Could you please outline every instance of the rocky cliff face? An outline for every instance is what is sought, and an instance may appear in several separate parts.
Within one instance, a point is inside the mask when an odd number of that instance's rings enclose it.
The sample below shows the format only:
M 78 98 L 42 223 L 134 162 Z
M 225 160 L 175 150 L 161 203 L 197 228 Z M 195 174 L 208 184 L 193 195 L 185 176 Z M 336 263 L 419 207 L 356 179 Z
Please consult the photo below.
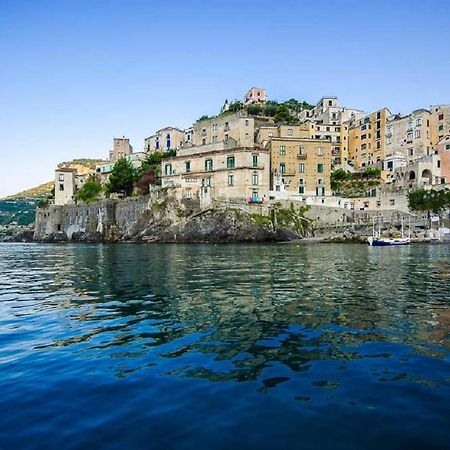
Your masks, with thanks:
M 276 213 L 269 214 L 269 209 L 256 205 L 239 207 L 219 204 L 203 210 L 198 201 L 190 199 L 181 199 L 173 192 L 162 190 L 143 197 L 120 200 L 106 200 L 90 205 L 51 206 L 37 210 L 34 240 L 44 242 L 59 242 L 68 241 L 91 242 L 247 242 L 281 241 L 301 238 L 304 230 L 294 212 L 283 211 L 278 221 Z

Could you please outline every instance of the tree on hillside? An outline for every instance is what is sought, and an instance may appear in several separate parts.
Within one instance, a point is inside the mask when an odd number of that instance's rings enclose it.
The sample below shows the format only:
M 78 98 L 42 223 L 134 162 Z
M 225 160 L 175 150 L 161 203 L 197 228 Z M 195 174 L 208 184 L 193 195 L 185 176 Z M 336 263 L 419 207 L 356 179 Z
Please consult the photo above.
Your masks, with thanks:
M 421 188 L 409 192 L 407 195 L 408 199 L 408 205 L 411 210 L 421 212 L 427 212 L 429 217 L 431 212 L 438 215 L 442 210 L 450 207 L 450 190 L 444 189 L 437 190 L 433 189 L 428 190 Z
M 100 182 L 96 178 L 95 176 L 91 176 L 84 184 L 76 193 L 76 199 L 81 201 L 87 204 L 91 203 L 99 199 L 99 196 L 102 190 L 102 186 Z
M 136 171 L 130 162 L 124 158 L 120 158 L 114 165 L 109 178 L 108 189 L 109 193 L 121 193 L 127 196 L 131 195 L 136 177 Z
M 292 116 L 290 112 L 288 107 L 285 105 L 280 105 L 276 114 L 275 115 L 274 119 L 276 123 L 278 123 L 295 124 L 299 122 L 298 118 L 294 116 Z
M 143 161 L 141 167 L 138 172 L 138 177 L 142 177 L 146 173 L 150 171 L 154 172 L 157 177 L 159 177 L 161 172 L 161 163 L 163 158 L 166 158 L 176 156 L 176 150 L 170 150 L 166 152 L 157 152 L 149 153 Z
M 156 174 L 153 170 L 148 170 L 147 172 L 143 173 L 137 181 L 136 180 L 135 186 L 140 194 L 144 195 L 149 193 L 150 185 L 154 185 L 157 184 L 158 178 Z

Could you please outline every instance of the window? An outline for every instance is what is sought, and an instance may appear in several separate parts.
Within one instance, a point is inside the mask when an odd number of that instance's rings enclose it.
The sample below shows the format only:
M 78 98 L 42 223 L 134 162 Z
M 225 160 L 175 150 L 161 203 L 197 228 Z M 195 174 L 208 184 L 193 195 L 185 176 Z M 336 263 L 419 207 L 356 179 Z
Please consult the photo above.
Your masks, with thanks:
M 300 146 L 299 149 L 299 155 L 305 155 L 305 148 L 302 146 Z
M 258 165 L 258 155 L 254 154 L 253 156 L 252 154 L 252 165 L 253 167 L 257 167 Z
M 192 197 L 192 192 L 191 188 L 187 188 L 185 191 L 185 196 L 187 199 L 191 199 Z
M 391 138 L 392 137 L 388 137 L 386 140 L 386 144 L 391 144 L 392 143 Z
M 216 143 L 217 141 L 217 136 L 213 136 L 212 139 L 212 143 Z
M 408 156 L 413 156 L 414 154 L 414 150 L 413 148 L 409 148 L 408 151 Z
M 445 149 L 446 150 L 450 150 L 450 144 L 446 144 Z
M 415 125 L 417 126 L 421 126 L 422 124 L 422 120 L 423 119 L 419 118 L 415 120 L 417 121 L 416 122 Z
M 395 206 L 395 199 L 390 199 L 390 206 Z
M 379 112 L 381 111 L 377 112 L 377 120 L 380 120 L 381 118 L 381 112 Z
M 227 179 L 228 183 L 228 186 L 233 186 L 234 180 L 234 176 L 233 174 L 229 174 Z
M 440 121 L 444 119 L 444 114 L 439 114 L 438 119 Z
M 186 161 L 185 164 L 185 170 L 188 174 L 191 170 L 191 165 L 190 161 Z
M 317 147 L 317 156 L 323 156 L 324 154 L 324 148 L 322 146 L 318 146 L 320 147 Z
M 376 135 L 376 139 L 380 139 L 381 137 L 381 131 L 379 130 L 377 130 Z
M 408 132 L 407 135 L 407 142 L 411 142 L 413 138 L 413 134 L 412 132 Z
M 203 138 L 202 141 L 202 145 L 206 145 L 206 138 Z
M 234 156 L 230 156 L 228 157 L 227 158 L 227 168 L 234 168 L 235 166 L 235 158 Z
M 284 145 L 280 145 L 279 150 L 279 154 L 281 155 L 285 155 L 286 153 L 286 146 Z
M 59 191 L 64 191 L 64 185 L 65 184 L 61 183 L 59 185 Z
M 299 173 L 304 173 L 305 171 L 305 165 L 304 163 L 300 163 L 299 166 Z
M 438 127 L 439 131 L 443 131 L 444 127 L 444 125 L 439 125 L 439 129 Z
M 290 127 L 287 131 L 287 135 L 289 136 L 293 136 L 293 129 L 291 128 Z
M 247 118 L 245 121 L 245 126 L 249 126 L 249 121 Z
M 257 172 L 253 172 L 252 177 L 252 185 L 258 185 L 258 174 Z
M 212 171 L 213 169 L 213 160 L 211 159 L 206 159 L 205 162 L 205 171 Z
M 324 196 L 325 194 L 325 188 L 323 186 L 319 186 L 317 187 L 316 188 L 316 196 Z
M 420 138 L 420 130 L 415 130 L 414 134 L 415 138 Z
M 323 173 L 324 169 L 324 165 L 322 164 L 317 164 L 317 173 Z
M 64 181 L 64 175 L 63 174 L 59 174 L 59 181 Z
M 318 179 L 317 180 L 317 184 L 319 185 L 323 185 L 323 180 L 324 179 L 320 178 Z
M 165 167 L 165 175 L 171 175 L 173 173 L 172 169 L 172 165 L 170 164 L 166 164 Z
M 273 132 L 268 132 L 268 137 L 270 137 L 268 138 L 273 137 Z
M 304 194 L 305 192 L 305 184 L 304 179 L 299 179 L 299 194 Z
M 285 174 L 286 172 L 286 168 L 285 163 L 280 163 L 279 166 L 279 173 L 281 174 Z

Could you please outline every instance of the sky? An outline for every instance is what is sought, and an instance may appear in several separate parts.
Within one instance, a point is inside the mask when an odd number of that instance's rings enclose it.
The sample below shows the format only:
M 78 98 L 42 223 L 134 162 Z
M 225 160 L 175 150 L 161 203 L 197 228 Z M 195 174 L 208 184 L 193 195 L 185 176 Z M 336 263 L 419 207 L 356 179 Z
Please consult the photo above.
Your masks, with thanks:
M 0 197 L 52 180 L 57 163 L 77 158 L 106 158 L 114 137 L 128 136 L 136 151 L 143 151 L 144 139 L 163 126 L 187 127 L 204 114 L 218 113 L 225 99 L 240 99 L 251 86 L 264 87 L 270 99 L 282 101 L 293 98 L 315 103 L 324 95 L 337 95 L 341 105 L 371 111 L 386 106 L 393 112 L 406 114 L 417 108 L 450 102 L 450 0 L 379 0 L 375 1 L 337 0 L 284 0 L 279 2 L 262 0 L 126 0 L 0 0 Z

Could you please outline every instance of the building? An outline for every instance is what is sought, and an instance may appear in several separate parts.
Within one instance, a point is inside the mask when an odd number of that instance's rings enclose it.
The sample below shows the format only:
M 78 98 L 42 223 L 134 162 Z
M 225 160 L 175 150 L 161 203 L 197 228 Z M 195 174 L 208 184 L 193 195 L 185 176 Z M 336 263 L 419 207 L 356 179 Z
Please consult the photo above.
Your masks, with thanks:
M 445 134 L 441 139 L 436 146 L 437 152 L 439 156 L 440 162 L 441 176 L 445 181 L 445 183 L 450 183 L 450 134 Z
M 271 131 L 267 128 L 260 130 L 259 138 L 266 142 L 265 146 L 270 153 L 271 166 L 270 170 L 271 178 L 271 195 L 276 197 L 283 192 L 306 197 L 311 196 L 324 196 L 331 193 L 330 181 L 331 169 L 331 142 L 327 140 L 311 138 L 309 128 L 304 124 L 299 125 L 281 125 Z
M 78 174 L 76 169 L 70 168 L 59 168 L 55 170 L 55 202 L 54 200 L 55 205 L 62 205 L 71 204 L 75 203 L 75 195 L 77 190 L 82 186 L 86 179 L 87 175 L 82 175 Z
M 107 181 L 116 161 L 106 161 L 95 165 L 95 172 L 100 178 L 101 183 Z M 142 161 L 147 157 L 147 153 L 141 152 L 137 152 L 125 156 L 125 159 L 132 164 L 135 169 L 139 169 L 142 165 Z
M 392 182 L 396 187 L 404 189 L 412 189 L 443 184 L 443 180 L 441 176 L 441 163 L 439 155 L 436 153 L 420 157 L 404 166 L 395 169 Z
M 435 105 L 430 107 L 432 118 L 432 127 L 431 134 L 433 145 L 436 145 L 446 134 L 450 134 L 450 103 L 445 105 Z
M 204 205 L 212 200 L 241 200 L 258 203 L 269 196 L 269 171 L 270 163 L 268 151 L 257 147 L 247 147 L 237 146 L 235 141 L 229 141 L 234 143 L 225 148 L 222 142 L 181 150 L 176 157 L 162 159 L 162 187 L 180 187 L 183 198 L 191 198 L 198 197 Z
M 364 111 L 338 106 L 338 97 L 323 97 L 312 110 L 302 110 L 298 116 L 301 122 L 305 123 L 309 123 L 311 139 L 322 139 L 329 140 L 332 145 L 332 161 L 333 165 L 344 165 L 348 163 L 348 121 L 363 117 Z
M 159 130 L 153 135 L 146 138 L 144 144 L 144 148 L 145 152 L 165 152 L 171 150 L 176 150 L 182 147 L 185 141 L 186 137 L 185 132 L 175 127 L 166 127 Z
M 133 153 L 133 148 L 130 144 L 129 138 L 121 137 L 123 138 L 113 138 L 113 147 L 111 151 L 110 149 L 109 156 L 109 161 L 116 162 L 119 158 L 124 157 Z
M 428 155 L 433 152 L 432 129 L 432 115 L 430 111 L 425 109 L 419 109 L 406 116 L 392 115 L 387 118 L 386 129 L 386 139 L 385 156 L 397 154 L 402 154 L 408 163 L 423 156 Z
M 196 122 L 193 126 L 193 145 L 197 146 L 213 144 L 220 142 L 224 142 L 231 138 L 234 139 L 239 147 L 254 147 L 255 128 L 267 123 L 267 119 L 251 117 L 244 111 L 240 111 L 232 114 L 220 115 L 216 117 L 203 120 Z
M 387 120 L 391 113 L 387 108 L 383 108 L 377 111 L 360 118 L 355 117 L 348 122 L 348 162 L 356 168 L 363 168 L 368 166 L 377 165 L 381 167 L 381 165 L 386 153 L 386 142 Z
M 262 104 L 266 103 L 267 99 L 266 96 L 265 89 L 261 88 L 252 87 L 245 95 L 243 99 L 243 103 L 246 107 L 247 106 L 255 104 Z

